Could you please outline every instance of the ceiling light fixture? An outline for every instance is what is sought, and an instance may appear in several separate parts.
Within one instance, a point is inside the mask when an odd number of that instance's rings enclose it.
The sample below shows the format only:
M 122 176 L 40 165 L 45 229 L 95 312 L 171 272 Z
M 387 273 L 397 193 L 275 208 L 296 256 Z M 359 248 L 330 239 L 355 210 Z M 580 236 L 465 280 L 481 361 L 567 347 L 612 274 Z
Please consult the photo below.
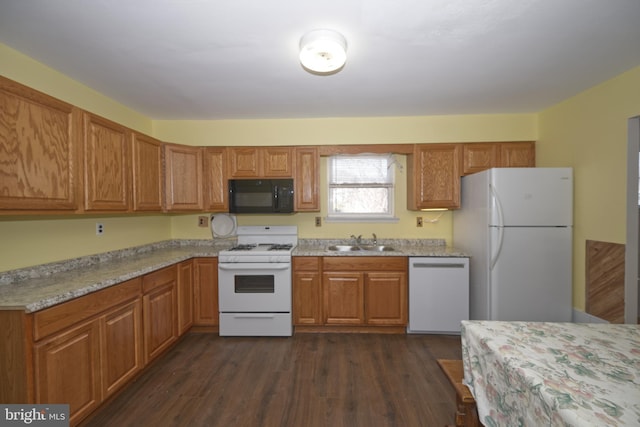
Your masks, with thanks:
M 301 38 L 300 45 L 300 61 L 303 67 L 308 71 L 315 74 L 325 75 L 334 73 L 340 71 L 346 62 L 346 51 L 347 45 L 346 40 L 343 35 L 333 30 L 321 29 L 308 32 Z

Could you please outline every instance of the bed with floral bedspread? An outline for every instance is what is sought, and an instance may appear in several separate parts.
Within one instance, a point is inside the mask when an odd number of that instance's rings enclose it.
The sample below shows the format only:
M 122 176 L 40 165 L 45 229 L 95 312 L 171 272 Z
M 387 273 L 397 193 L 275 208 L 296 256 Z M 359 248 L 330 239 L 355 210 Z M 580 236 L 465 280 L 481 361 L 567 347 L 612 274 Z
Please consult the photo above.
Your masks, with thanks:
M 487 426 L 640 426 L 640 325 L 631 325 L 481 321 L 463 321 L 461 333 L 464 380 L 474 396 L 480 421 Z

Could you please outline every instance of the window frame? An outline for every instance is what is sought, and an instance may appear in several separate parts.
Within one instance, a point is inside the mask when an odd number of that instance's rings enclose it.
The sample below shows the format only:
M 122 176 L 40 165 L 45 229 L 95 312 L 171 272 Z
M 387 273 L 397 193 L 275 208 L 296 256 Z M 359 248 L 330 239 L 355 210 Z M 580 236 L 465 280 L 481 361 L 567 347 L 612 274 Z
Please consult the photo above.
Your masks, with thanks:
M 395 215 L 396 173 L 396 161 L 392 153 L 363 153 L 361 154 L 341 154 L 329 156 L 327 160 L 327 215 L 325 219 L 328 222 L 397 222 L 398 218 Z M 386 189 L 388 202 L 388 210 L 383 213 L 376 213 L 372 212 L 364 213 L 354 213 L 336 212 L 332 202 L 332 189 L 336 188 L 382 188 Z M 367 157 L 374 159 L 387 158 L 387 183 L 334 183 L 334 161 L 338 158 L 357 158 L 362 159 Z

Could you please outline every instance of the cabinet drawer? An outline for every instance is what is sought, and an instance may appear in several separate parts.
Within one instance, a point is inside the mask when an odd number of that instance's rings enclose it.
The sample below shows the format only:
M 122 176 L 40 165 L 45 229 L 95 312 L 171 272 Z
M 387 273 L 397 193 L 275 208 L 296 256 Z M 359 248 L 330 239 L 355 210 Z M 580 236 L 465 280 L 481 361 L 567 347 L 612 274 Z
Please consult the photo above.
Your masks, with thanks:
M 90 294 L 34 313 L 34 340 L 39 340 L 49 335 L 100 313 L 111 307 L 131 299 L 133 299 L 140 295 L 140 288 L 141 278 L 136 278 Z
M 173 265 L 143 276 L 142 282 L 143 292 L 145 294 L 154 289 L 160 286 L 164 285 L 168 283 L 177 281 L 177 265 Z
M 323 257 L 322 267 L 324 271 L 405 271 L 407 268 L 407 258 L 402 256 L 394 257 L 385 256 L 359 257 L 344 256 L 344 257 L 336 256 L 338 257 Z
M 320 263 L 321 257 L 308 257 L 303 256 L 299 257 L 293 257 L 293 271 L 318 271 L 320 268 Z

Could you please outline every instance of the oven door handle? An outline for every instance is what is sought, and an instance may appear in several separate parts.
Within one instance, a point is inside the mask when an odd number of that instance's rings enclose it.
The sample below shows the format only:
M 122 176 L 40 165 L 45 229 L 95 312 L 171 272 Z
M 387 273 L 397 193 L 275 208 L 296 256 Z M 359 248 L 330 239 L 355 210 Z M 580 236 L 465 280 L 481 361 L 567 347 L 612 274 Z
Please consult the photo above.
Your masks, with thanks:
M 291 264 L 285 263 L 273 263 L 271 264 L 267 263 L 263 263 L 256 265 L 249 263 L 236 263 L 232 264 L 218 264 L 219 269 L 224 270 L 230 271 L 247 270 L 267 270 L 271 271 L 278 270 L 285 270 L 290 268 Z

